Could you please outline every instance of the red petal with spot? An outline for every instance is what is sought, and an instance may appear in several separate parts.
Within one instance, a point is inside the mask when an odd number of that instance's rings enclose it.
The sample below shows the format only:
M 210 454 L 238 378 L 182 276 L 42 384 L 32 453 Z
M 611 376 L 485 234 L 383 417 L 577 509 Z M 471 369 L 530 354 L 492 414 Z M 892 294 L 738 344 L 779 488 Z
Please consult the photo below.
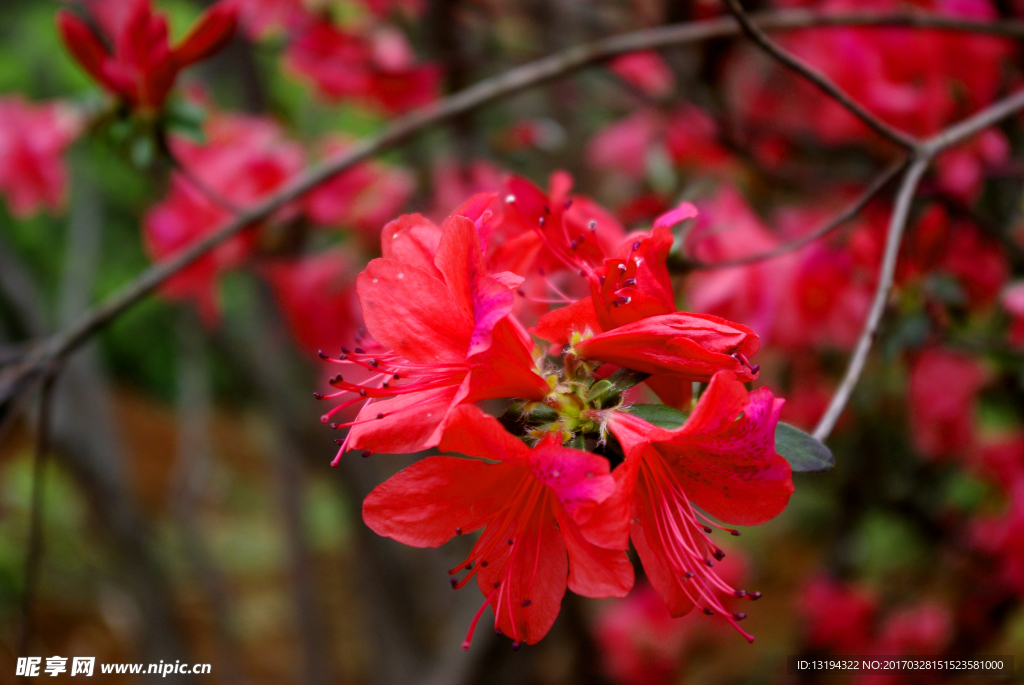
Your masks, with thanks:
M 465 316 L 459 302 L 445 284 L 421 270 L 407 264 L 382 258 L 373 260 L 357 278 L 357 291 L 367 329 L 375 340 L 409 360 L 421 363 L 446 362 L 464 362 L 473 329 L 473 321 Z

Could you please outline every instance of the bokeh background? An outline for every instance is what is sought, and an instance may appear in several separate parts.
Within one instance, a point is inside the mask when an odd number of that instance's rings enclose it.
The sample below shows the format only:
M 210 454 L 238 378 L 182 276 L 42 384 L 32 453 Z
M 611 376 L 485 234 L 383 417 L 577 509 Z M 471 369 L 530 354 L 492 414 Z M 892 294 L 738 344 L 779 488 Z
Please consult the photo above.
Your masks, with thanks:
M 312 396 L 330 376 L 315 353 L 352 343 L 360 325 L 352 279 L 378 251 L 381 226 L 406 210 L 439 220 L 476 191 L 501 189 L 511 173 L 547 187 L 549 173 L 562 169 L 627 227 L 642 227 L 681 200 L 695 201 L 702 215 L 679 233 L 675 254 L 681 307 L 750 324 L 762 339 L 760 380 L 788 400 L 782 419 L 809 430 L 822 415 L 864 322 L 875 286 L 894 189 L 889 185 L 852 221 L 803 249 L 743 267 L 696 266 L 770 250 L 814 231 L 842 209 L 897 157 L 899 151 L 738 35 L 654 52 L 633 53 L 501 100 L 423 133 L 296 201 L 109 325 L 62 367 L 54 380 L 46 455 L 38 462 L 39 391 L 25 393 L 0 408 L 0 682 L 13 682 L 17 656 L 96 656 L 98 662 L 209 662 L 203 683 L 402 684 L 606 683 L 945 682 L 950 676 L 788 676 L 786 655 L 1024 655 L 1024 240 L 1021 118 L 1013 117 L 939 157 L 917 194 L 884 324 L 859 387 L 829 442 L 838 466 L 830 473 L 795 476 L 796 493 L 781 517 L 728 542 L 722 575 L 765 596 L 745 608 L 754 644 L 703 614 L 673 620 L 642 581 L 626 600 L 595 601 L 568 595 L 550 636 L 517 652 L 482 628 L 468 653 L 458 648 L 480 599 L 473 589 L 451 592 L 446 570 L 465 556 L 457 541 L 440 550 L 414 550 L 371 533 L 359 518 L 362 497 L 412 457 L 349 455 L 329 469 L 336 448 Z M 147 266 L 216 227 L 228 215 L 210 196 L 240 207 L 266 196 L 311 163 L 377 130 L 395 115 L 525 62 L 604 36 L 676 22 L 714 20 L 724 9 L 713 0 L 239 0 L 239 33 L 223 50 L 182 74 L 172 98 L 176 119 L 166 156 L 139 122 L 115 110 L 60 42 L 54 15 L 71 2 L 4 0 L 0 38 L 0 364 L 68 325 Z M 888 122 L 921 137 L 935 133 L 1022 85 L 1020 39 L 911 28 L 815 27 L 772 34 Z M 1021 6 L 1008 0 L 797 1 L 746 3 L 748 10 L 935 14 L 1015 25 Z M 206 7 L 202 1 L 158 0 L 179 38 Z M 115 26 L 126 1 L 93 0 L 83 5 L 101 26 Z M 43 482 L 37 554 L 30 552 L 34 467 Z

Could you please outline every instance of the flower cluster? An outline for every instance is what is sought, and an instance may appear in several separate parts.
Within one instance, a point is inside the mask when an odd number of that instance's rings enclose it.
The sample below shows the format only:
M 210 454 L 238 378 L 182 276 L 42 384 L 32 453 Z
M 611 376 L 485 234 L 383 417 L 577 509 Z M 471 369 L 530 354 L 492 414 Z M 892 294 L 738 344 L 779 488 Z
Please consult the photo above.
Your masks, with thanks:
M 666 261 L 674 243 L 671 227 L 697 215 L 689 203 L 659 217 L 650 230 L 629 235 L 591 200 L 570 194 L 571 179 L 561 172 L 553 177 L 549 195 L 519 177 L 508 180 L 504 193 L 477 193 L 438 225 L 417 214 L 401 216 L 384 227 L 379 257 L 358 276 L 356 288 L 365 328 L 357 347 L 321 357 L 341 370 L 329 380 L 336 392 L 315 397 L 336 402 L 321 418 L 334 429 L 347 429 L 334 463 L 350 450 L 372 453 L 412 453 L 431 448 L 461 456 L 432 456 L 416 462 L 375 489 L 363 503 L 363 519 L 374 531 L 415 547 L 436 547 L 459 535 L 481 532 L 464 562 L 451 570 L 453 587 L 462 587 L 474 577 L 485 599 L 464 646 L 487 605 L 493 610 L 495 630 L 519 643 L 535 643 L 551 629 L 566 588 L 587 597 L 622 597 L 633 587 L 634 573 L 626 553 L 632 542 L 648 579 L 674 617 L 696 608 L 738 627 L 745 614 L 727 609 L 722 598 L 757 599 L 761 594 L 732 587 L 714 569 L 725 554 L 710 536 L 715 528 L 738 536 L 730 525 L 757 525 L 782 512 L 793 490 L 790 464 L 775 451 L 775 432 L 783 402 L 765 388 L 749 392 L 744 383 L 757 379 L 758 367 L 749 362 L 760 342 L 749 328 L 714 316 L 677 311 Z M 499 421 L 475 403 L 500 398 L 511 404 Z M 664 405 L 635 404 L 644 392 L 658 395 Z M 359 404 L 354 420 L 334 421 L 338 413 Z

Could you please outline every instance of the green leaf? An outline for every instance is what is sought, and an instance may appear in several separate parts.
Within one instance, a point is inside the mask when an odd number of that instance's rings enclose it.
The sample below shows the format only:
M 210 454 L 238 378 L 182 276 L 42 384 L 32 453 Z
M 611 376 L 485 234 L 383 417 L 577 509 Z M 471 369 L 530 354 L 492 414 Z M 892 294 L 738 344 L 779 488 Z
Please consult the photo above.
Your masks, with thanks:
M 658 404 L 635 404 L 626 408 L 626 411 L 647 421 L 647 422 L 664 429 L 674 429 L 679 427 L 685 422 L 687 415 L 680 411 L 669 406 Z
M 647 379 L 650 374 L 634 371 L 625 368 L 621 368 L 609 376 L 607 380 L 612 384 L 614 394 L 620 394 Z
M 812 436 L 788 424 L 778 422 L 775 434 L 775 446 L 776 452 L 787 460 L 794 472 L 812 473 L 828 471 L 834 468 L 835 464 L 834 456 L 827 446 Z

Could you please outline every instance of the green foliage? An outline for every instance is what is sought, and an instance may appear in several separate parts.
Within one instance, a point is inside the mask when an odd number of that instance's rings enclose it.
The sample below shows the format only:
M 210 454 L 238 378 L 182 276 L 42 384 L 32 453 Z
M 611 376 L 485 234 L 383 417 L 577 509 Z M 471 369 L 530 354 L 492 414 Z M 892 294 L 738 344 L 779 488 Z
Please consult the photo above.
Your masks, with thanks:
M 776 427 L 775 438 L 775 446 L 776 452 L 787 460 L 794 472 L 816 473 L 830 470 L 835 467 L 835 458 L 831 451 L 821 442 L 812 436 L 789 424 L 779 422 Z
M 671 430 L 677 428 L 685 423 L 687 415 L 680 411 L 666 405 L 654 404 L 635 404 L 625 408 L 628 412 L 643 419 L 649 423 L 662 428 Z

